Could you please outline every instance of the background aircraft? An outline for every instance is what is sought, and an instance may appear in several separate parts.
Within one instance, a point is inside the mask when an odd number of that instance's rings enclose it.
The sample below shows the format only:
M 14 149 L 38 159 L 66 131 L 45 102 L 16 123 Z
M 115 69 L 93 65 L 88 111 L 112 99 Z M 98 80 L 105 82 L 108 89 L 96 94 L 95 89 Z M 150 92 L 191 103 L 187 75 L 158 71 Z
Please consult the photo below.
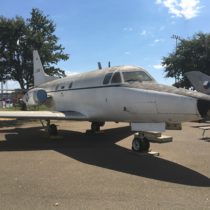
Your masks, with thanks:
M 129 122 L 133 131 L 165 131 L 165 123 L 179 123 L 185 121 L 194 121 L 199 120 L 207 115 L 207 113 L 210 108 L 210 96 L 192 91 L 187 90 L 164 85 L 157 84 L 153 77 L 142 68 L 134 66 L 117 66 L 80 74 L 59 79 L 46 75 L 44 71 L 37 51 L 33 51 L 34 73 L 34 87 L 24 95 L 23 100 L 27 106 L 45 104 L 52 110 L 48 111 L 0 111 L 0 117 L 26 118 L 32 118 L 46 121 L 45 125 L 50 135 L 57 135 L 57 128 L 55 124 L 51 124 L 50 120 L 56 119 L 69 120 L 76 120 L 91 121 L 91 133 L 99 131 L 106 121 L 123 122 Z M 139 137 L 134 137 L 131 148 L 135 151 L 143 151 L 149 149 L 149 141 L 143 136 Z
M 195 89 L 196 90 L 199 92 L 207 94 L 210 94 L 210 76 L 207 75 L 201 72 L 197 71 L 193 71 L 185 73 L 186 76 L 191 83 Z

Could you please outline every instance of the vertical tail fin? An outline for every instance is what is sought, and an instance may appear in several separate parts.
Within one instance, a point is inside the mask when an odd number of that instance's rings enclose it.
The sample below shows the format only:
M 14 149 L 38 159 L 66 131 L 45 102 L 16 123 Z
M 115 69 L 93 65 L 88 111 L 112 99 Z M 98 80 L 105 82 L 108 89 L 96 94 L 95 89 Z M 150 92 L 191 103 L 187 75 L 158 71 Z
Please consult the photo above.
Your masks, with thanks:
M 56 79 L 58 79 L 52 76 L 47 75 L 44 71 L 43 66 L 41 62 L 40 57 L 37 50 L 34 50 L 33 53 L 33 66 L 34 82 L 34 86 L 38 86 L 46 82 L 51 81 Z
M 195 89 L 200 92 L 207 94 L 210 94 L 210 76 L 207 75 L 201 72 L 197 71 L 190 71 L 192 72 L 188 72 L 185 74 L 186 76 L 189 80 Z

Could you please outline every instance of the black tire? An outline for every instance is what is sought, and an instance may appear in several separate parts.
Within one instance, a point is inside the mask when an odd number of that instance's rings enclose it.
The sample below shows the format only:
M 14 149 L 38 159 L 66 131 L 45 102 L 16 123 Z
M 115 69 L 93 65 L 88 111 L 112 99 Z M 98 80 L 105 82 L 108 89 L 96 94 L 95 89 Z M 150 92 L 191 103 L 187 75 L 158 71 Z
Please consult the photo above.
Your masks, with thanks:
M 105 122 L 98 122 L 99 126 L 102 127 L 105 125 Z
M 50 136 L 56 136 L 58 132 L 57 131 L 57 126 L 54 124 L 50 124 L 48 127 L 48 132 Z
M 144 151 L 149 151 L 150 145 L 150 143 L 148 139 L 144 137 L 143 139 L 144 143 L 144 147 L 143 145 L 144 148 Z
M 132 142 L 132 150 L 136 152 L 140 152 L 143 151 L 143 145 L 144 147 L 142 139 L 138 138 L 134 138 Z
M 94 122 L 92 122 L 91 127 L 92 132 L 94 133 L 95 132 L 99 132 L 100 130 L 100 125 L 98 123 Z
M 136 136 L 133 140 L 132 145 L 132 150 L 136 152 L 139 152 L 148 151 L 150 147 L 150 143 L 148 139 L 146 138 L 136 138 Z

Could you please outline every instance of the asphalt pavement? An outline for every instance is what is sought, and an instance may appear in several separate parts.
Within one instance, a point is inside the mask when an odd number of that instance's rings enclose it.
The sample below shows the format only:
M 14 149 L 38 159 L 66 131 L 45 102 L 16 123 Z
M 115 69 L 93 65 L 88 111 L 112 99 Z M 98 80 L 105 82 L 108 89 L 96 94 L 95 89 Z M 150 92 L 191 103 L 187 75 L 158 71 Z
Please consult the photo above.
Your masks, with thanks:
M 135 153 L 130 150 L 133 134 L 126 123 L 106 123 L 101 133 L 93 135 L 85 134 L 86 129 L 90 128 L 90 123 L 86 122 L 56 121 L 59 131 L 59 138 L 51 139 L 38 122 L 13 121 L 8 123 L 0 122 L 0 210 L 49 209 L 130 209 L 210 209 L 210 139 L 201 140 L 202 130 L 197 127 L 206 123 L 183 123 L 183 131 L 166 131 L 165 135 L 173 135 L 173 142 L 164 144 L 151 143 L 151 149 L 160 153 L 160 157 L 143 154 Z M 206 131 L 206 136 L 210 135 L 210 131 Z

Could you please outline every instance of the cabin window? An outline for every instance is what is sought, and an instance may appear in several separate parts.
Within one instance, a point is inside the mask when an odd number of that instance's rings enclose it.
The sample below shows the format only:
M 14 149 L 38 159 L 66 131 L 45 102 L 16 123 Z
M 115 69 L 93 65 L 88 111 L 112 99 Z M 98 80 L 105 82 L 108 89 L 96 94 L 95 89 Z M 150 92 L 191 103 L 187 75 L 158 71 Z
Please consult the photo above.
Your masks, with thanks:
M 73 88 L 72 87 L 73 82 L 72 81 L 69 85 L 69 89 Z
M 124 82 L 134 82 L 139 81 L 137 82 L 148 81 L 152 81 L 152 78 L 144 72 L 142 71 L 132 71 L 134 72 L 130 71 L 132 72 L 128 71 L 130 72 L 124 72 L 122 73 L 124 78 Z
M 121 76 L 119 72 L 116 72 L 113 76 L 111 82 L 112 83 L 121 83 L 122 79 L 121 81 Z
M 109 73 L 105 75 L 103 82 L 103 84 L 108 84 L 109 83 L 112 76 L 112 73 Z
M 62 84 L 61 89 L 64 89 L 65 87 L 65 85 L 63 85 Z

